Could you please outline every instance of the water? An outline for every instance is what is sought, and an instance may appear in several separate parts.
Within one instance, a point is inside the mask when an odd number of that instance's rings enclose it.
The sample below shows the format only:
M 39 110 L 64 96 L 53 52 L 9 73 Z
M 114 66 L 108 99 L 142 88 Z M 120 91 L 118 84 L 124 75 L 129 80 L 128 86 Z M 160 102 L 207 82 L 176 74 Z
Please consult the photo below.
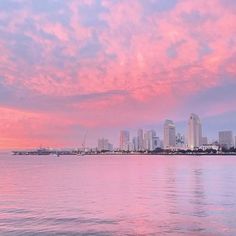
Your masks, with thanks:
M 108 156 L 74 157 L 61 157 L 43 156 L 33 157 L 0 155 L 0 236 L 11 235 L 88 235 L 166 235 L 215 236 L 236 235 L 236 157 L 197 157 L 139 156 L 133 157 L 129 156 L 115 157 Z

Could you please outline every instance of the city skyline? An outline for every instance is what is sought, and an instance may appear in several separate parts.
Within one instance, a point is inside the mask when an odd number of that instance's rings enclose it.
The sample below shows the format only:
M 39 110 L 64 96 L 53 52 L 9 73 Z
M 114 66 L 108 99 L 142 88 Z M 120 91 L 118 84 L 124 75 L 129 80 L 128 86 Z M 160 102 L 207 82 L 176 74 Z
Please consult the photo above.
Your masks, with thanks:
M 195 113 L 191 113 L 185 125 L 186 127 L 184 133 L 181 133 L 173 120 L 167 119 L 163 122 L 162 132 L 156 132 L 156 129 L 147 129 L 139 128 L 132 132 L 128 129 L 120 131 L 120 136 L 118 145 L 114 145 L 113 147 L 120 150 L 127 151 L 143 151 L 147 150 L 152 151 L 158 148 L 177 150 L 180 149 L 189 149 L 194 150 L 195 148 L 199 148 L 203 147 L 207 149 L 211 145 L 213 146 L 218 145 L 219 147 L 223 147 L 227 149 L 234 147 L 236 148 L 236 134 L 231 130 L 217 130 L 217 136 L 211 139 L 206 134 L 202 126 L 201 118 Z
M 118 146 L 120 130 L 129 129 L 134 132 L 141 127 L 148 130 L 156 129 L 157 133 L 162 133 L 164 119 L 172 119 L 177 127 L 177 132 L 184 133 L 187 118 L 191 112 L 200 115 L 205 136 L 210 140 L 218 137 L 219 130 L 231 130 L 236 134 L 236 69 L 235 65 L 236 57 L 236 17 L 235 13 L 236 5 L 234 0 L 191 1 L 165 0 L 133 0 L 132 5 L 126 0 L 115 1 L 105 0 L 47 0 L 43 1 L 25 0 L 0 0 L 0 149 L 24 148 L 44 146 L 61 147 L 81 147 L 86 133 L 87 146 L 96 146 L 98 138 L 105 137 Z
M 12 148 L 34 148 L 41 147 L 62 148 L 94 148 L 99 146 L 99 141 L 108 143 L 104 145 L 112 145 L 113 148 L 120 149 L 120 143 L 121 133 L 125 132 L 128 137 L 128 142 L 133 143 L 134 139 L 138 137 L 138 132 L 141 131 L 143 138 L 147 132 L 154 131 L 157 138 L 159 138 L 163 148 L 164 148 L 164 130 L 165 122 L 168 121 L 173 122 L 175 129 L 175 135 L 176 139 L 184 138 L 185 145 L 188 145 L 188 126 L 189 118 L 193 114 L 200 118 L 194 113 L 190 113 L 188 118 L 183 121 L 178 121 L 167 119 L 164 120 L 155 126 L 151 125 L 145 125 L 142 127 L 138 126 L 134 127 L 118 129 L 112 129 L 112 135 L 110 134 L 111 132 L 107 130 L 105 130 L 98 135 L 93 137 L 93 141 L 91 142 L 92 133 L 89 134 L 88 132 L 82 134 L 79 140 L 73 145 L 48 145 L 45 143 L 40 143 L 39 145 L 31 146 L 16 147 L 4 148 L 0 148 L 0 150 L 12 150 Z M 219 142 L 219 135 L 222 131 L 227 133 L 231 131 L 233 139 L 233 145 L 236 146 L 236 130 L 232 129 L 232 127 L 226 125 L 213 131 L 210 136 L 206 131 L 208 126 L 203 122 L 201 122 L 202 130 L 202 140 L 206 139 L 208 143 Z M 205 119 L 199 118 L 203 121 Z M 138 139 L 135 141 L 138 142 Z M 144 140 L 141 141 L 144 142 Z M 178 147 L 178 145 L 175 146 Z

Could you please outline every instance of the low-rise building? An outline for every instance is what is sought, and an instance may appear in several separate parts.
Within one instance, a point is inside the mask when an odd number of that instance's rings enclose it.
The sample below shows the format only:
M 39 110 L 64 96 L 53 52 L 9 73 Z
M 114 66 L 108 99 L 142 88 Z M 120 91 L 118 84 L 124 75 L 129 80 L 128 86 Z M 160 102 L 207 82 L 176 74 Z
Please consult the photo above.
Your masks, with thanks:
M 214 150 L 218 151 L 220 149 L 219 145 L 213 144 L 204 144 L 202 145 L 198 148 L 204 151 L 209 150 Z
M 98 151 L 113 151 L 113 145 L 108 141 L 110 140 L 102 138 L 98 140 Z

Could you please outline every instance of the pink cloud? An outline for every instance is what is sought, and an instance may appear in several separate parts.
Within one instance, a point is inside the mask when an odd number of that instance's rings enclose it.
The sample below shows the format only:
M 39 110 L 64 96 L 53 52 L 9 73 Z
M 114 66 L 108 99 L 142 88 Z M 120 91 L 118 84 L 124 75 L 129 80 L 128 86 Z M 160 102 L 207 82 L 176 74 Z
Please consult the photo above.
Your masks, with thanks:
M 92 7 L 96 1 L 88 0 L 82 1 L 68 1 L 68 25 L 64 25 L 58 21 L 53 21 L 44 14 L 36 14 L 29 8 L 16 12 L 15 17 L 10 17 L 8 28 L 3 31 L 7 34 L 16 34 L 15 38 L 20 34 L 29 44 L 25 51 L 30 48 L 31 39 L 33 45 L 29 54 L 37 61 L 26 60 L 26 55 L 22 54 L 22 58 L 12 59 L 16 57 L 16 53 L 6 39 L 0 39 L 0 66 L 5 85 L 28 91 L 39 96 L 46 96 L 45 100 L 50 103 L 61 98 L 61 110 L 59 104 L 55 112 L 59 118 L 55 119 L 51 111 L 45 110 L 39 111 L 15 110 L 14 106 L 6 105 L 8 109 L 2 107 L 0 111 L 3 115 L 1 129 L 3 133 L 4 145 L 12 139 L 14 144 L 20 137 L 30 143 L 30 137 L 40 129 L 46 135 L 40 139 L 50 142 L 51 136 L 47 138 L 47 130 L 52 123 L 50 120 L 52 116 L 56 125 L 66 133 L 71 132 L 69 127 L 76 125 L 92 129 L 98 127 L 129 126 L 130 122 L 137 124 L 159 122 L 168 116 L 175 115 L 178 109 L 182 109 L 188 100 L 202 92 L 225 83 L 224 77 L 229 77 L 230 83 L 235 82 L 236 69 L 234 61 L 236 53 L 235 30 L 236 16 L 231 9 L 222 5 L 221 1 L 180 1 L 175 8 L 165 11 L 147 14 L 139 0 L 131 3 L 127 1 L 101 1 L 101 7 L 106 9 L 91 19 L 91 25 L 87 26 L 83 22 L 83 17 L 78 9 L 82 6 Z M 93 21 L 99 20 L 105 22 L 103 27 L 92 26 Z M 223 104 L 214 104 L 214 109 L 224 113 Z M 29 27 L 22 27 L 30 19 L 35 30 Z M 7 15 L 0 13 L 0 19 L 6 19 Z M 28 122 L 32 124 L 36 121 L 35 126 L 27 127 Z M 73 96 L 78 97 L 71 101 L 65 102 Z M 112 94 L 112 91 L 122 91 L 118 94 Z M 63 143 L 54 132 L 57 141 Z M 105 96 L 94 96 L 99 94 L 108 94 Z M 32 50 L 35 45 L 40 49 Z M 40 142 L 36 138 L 32 143 Z M 90 52 L 84 55 L 83 50 Z

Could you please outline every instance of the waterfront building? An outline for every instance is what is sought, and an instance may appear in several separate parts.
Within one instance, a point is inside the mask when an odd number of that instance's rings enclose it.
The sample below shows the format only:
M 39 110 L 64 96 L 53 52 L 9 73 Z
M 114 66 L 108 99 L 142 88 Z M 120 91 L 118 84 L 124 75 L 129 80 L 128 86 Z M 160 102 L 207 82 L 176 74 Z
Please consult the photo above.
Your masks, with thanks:
M 185 136 L 180 134 L 181 133 L 177 133 L 176 138 L 176 147 L 177 149 L 181 149 L 185 148 Z
M 211 150 L 213 150 L 218 151 L 219 149 L 219 145 L 213 144 L 203 144 L 198 148 L 204 151 Z
M 143 133 L 143 129 L 139 129 L 137 133 L 138 148 L 138 151 L 143 151 L 144 149 L 144 140 Z
M 188 148 L 192 149 L 197 148 L 199 148 L 201 146 L 202 138 L 202 126 L 200 120 L 200 119 L 197 115 L 192 113 L 190 116 L 188 123 Z
M 125 151 L 129 151 L 130 141 L 130 135 L 129 131 L 123 130 L 121 131 L 120 132 L 120 150 Z
M 146 131 L 144 135 L 144 149 L 150 151 L 154 150 L 154 137 L 156 137 L 156 132 L 153 130 L 148 130 L 150 131 Z
M 229 149 L 234 146 L 233 141 L 233 135 L 232 131 L 220 131 L 219 134 L 219 143 L 220 147 L 224 148 Z
M 130 142 L 129 140 L 128 147 L 125 151 L 131 151 L 131 152 L 135 151 L 134 148 L 134 146 L 132 140 Z
M 219 142 L 220 141 L 216 140 L 213 139 L 211 143 L 213 145 L 219 146 Z
M 170 149 L 175 148 L 176 142 L 176 131 L 175 126 L 173 122 L 174 121 L 168 120 L 166 120 L 164 124 L 164 149 Z
M 111 151 L 113 150 L 113 146 L 111 143 L 110 144 L 108 139 L 100 138 L 102 139 L 98 139 L 98 151 Z
M 155 136 L 154 138 L 153 136 L 153 150 L 154 150 L 158 148 L 162 148 L 162 142 L 159 137 Z
M 132 142 L 132 150 L 134 151 L 138 151 L 138 138 L 137 137 L 133 137 Z
M 144 133 L 144 141 L 143 146 L 144 144 L 144 150 L 149 150 L 150 149 L 151 141 L 149 137 L 148 131 L 147 131 L 145 132 Z

